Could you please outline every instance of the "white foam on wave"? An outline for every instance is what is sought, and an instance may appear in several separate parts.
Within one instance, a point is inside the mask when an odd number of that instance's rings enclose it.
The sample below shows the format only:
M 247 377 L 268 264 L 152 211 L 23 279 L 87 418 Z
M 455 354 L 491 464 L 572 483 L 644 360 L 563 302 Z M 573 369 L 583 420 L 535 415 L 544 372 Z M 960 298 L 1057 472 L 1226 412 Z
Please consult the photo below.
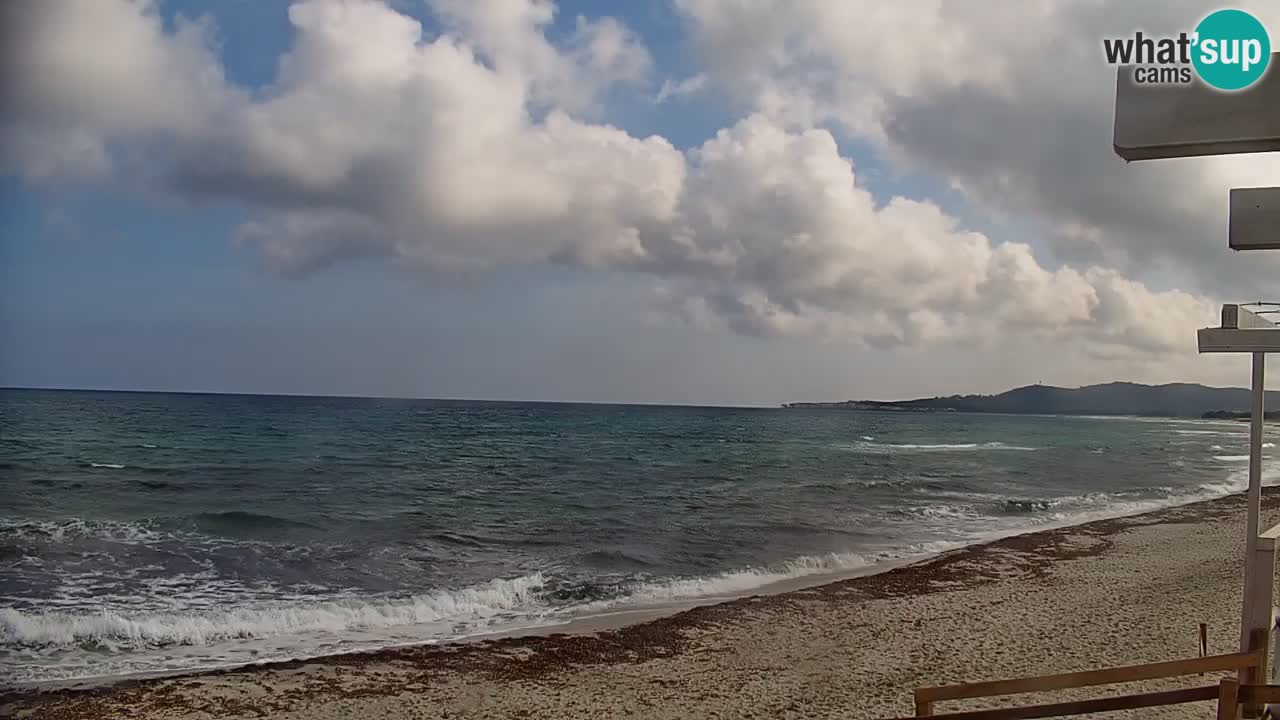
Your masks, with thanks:
M 765 586 L 789 580 L 838 574 L 858 570 L 872 570 L 885 562 L 918 560 L 979 542 L 986 542 L 1021 533 L 1074 525 L 1095 520 L 1123 517 L 1225 496 L 1247 489 L 1247 473 L 1237 469 L 1221 481 L 1201 484 L 1181 492 L 1172 487 L 1151 488 L 1166 495 L 1146 499 L 1120 500 L 1120 493 L 1091 493 L 1057 498 L 1042 502 L 1040 514 L 1012 515 L 1026 519 L 994 530 L 988 529 L 975 533 L 961 532 L 953 539 L 927 542 L 873 554 L 841 553 L 800 557 L 773 568 L 751 568 L 702 577 L 664 581 L 634 586 L 625 597 L 603 603 L 612 606 L 641 602 L 658 602 L 740 595 Z M 973 504 L 945 504 L 918 508 L 918 514 L 941 519 L 981 519 Z M 1280 469 L 1264 472 L 1263 485 L 1280 483 Z
M 624 604 L 648 604 L 687 600 L 702 600 L 738 596 L 768 585 L 806 577 L 828 575 L 870 568 L 879 562 L 875 557 L 857 553 L 832 553 L 821 555 L 799 557 L 775 567 L 746 568 L 708 576 L 673 579 L 632 585 L 624 597 L 602 604 L 612 607 Z
M 1193 430 L 1175 429 L 1173 432 L 1177 434 L 1188 435 L 1239 435 L 1240 431 L 1216 430 Z
M 197 613 L 162 613 L 131 616 L 114 612 L 91 614 L 53 612 L 28 614 L 12 608 L 0 609 L 0 645 L 28 647 L 99 647 L 113 650 L 162 647 L 176 645 L 210 645 L 224 641 L 316 633 L 343 633 L 349 631 L 440 623 L 477 622 L 514 610 L 533 611 L 540 605 L 536 594 L 545 585 L 541 573 L 508 580 L 498 580 L 458 590 L 436 592 L 403 599 L 367 600 L 356 599 Z
M 89 465 L 91 468 L 110 469 L 124 469 L 126 466 L 122 464 L 114 463 L 104 463 L 90 462 Z
M 0 532 L 29 540 L 43 539 L 55 542 L 63 542 L 76 537 L 89 537 L 109 541 L 142 543 L 153 542 L 171 537 L 139 523 L 107 521 L 88 521 L 77 518 L 58 521 L 17 521 L 6 519 L 0 519 Z
M 1162 488 L 1170 493 L 1166 496 L 1146 499 L 1122 500 L 1108 499 L 1106 494 L 1100 494 L 1091 501 L 1081 503 L 1053 515 L 1054 523 L 1066 526 L 1097 520 L 1129 516 L 1221 497 L 1244 491 L 1248 486 L 1247 468 L 1232 470 L 1223 480 L 1205 483 L 1180 491 L 1169 488 Z M 1263 469 L 1262 484 L 1268 486 L 1280 483 L 1280 469 Z
M 744 594 L 763 587 L 786 581 L 863 570 L 872 571 L 886 562 L 919 560 L 978 542 L 987 542 L 1022 533 L 1070 526 L 1095 520 L 1118 518 L 1225 496 L 1247 489 L 1247 473 L 1237 469 L 1221 481 L 1202 484 L 1180 492 L 1172 487 L 1151 488 L 1167 495 L 1145 499 L 1121 500 L 1121 493 L 1091 493 L 1039 501 L 1038 512 L 1009 516 L 1024 519 L 995 529 L 958 533 L 954 539 L 932 541 L 872 554 L 844 553 L 800 557 L 773 568 L 751 568 L 702 577 L 663 581 L 634 586 L 625 597 L 596 604 L 602 607 L 639 603 L 718 598 Z M 958 503 L 915 508 L 915 513 L 930 518 L 959 520 L 992 519 L 978 513 L 974 504 Z M 1280 470 L 1263 472 L 1264 486 L 1280 482 Z
M 979 514 L 976 505 L 965 503 L 957 504 L 941 504 L 921 506 L 909 509 L 910 514 L 929 519 L 949 519 L 972 518 Z
M 961 451 L 1034 451 L 1040 448 L 1010 445 L 1002 442 L 991 442 L 975 443 L 944 443 L 926 444 L 904 443 L 899 444 L 879 443 L 871 443 L 859 444 L 854 448 L 860 450 L 885 452 L 906 451 L 938 452 Z

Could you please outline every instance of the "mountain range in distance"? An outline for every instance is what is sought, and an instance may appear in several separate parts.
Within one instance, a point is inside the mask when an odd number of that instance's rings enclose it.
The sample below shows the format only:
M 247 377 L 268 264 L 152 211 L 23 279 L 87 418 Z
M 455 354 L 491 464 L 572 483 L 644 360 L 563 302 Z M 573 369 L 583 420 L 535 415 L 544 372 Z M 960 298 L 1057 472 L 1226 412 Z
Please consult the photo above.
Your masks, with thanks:
M 799 409 L 820 408 L 871 411 L 1084 415 L 1120 415 L 1154 417 L 1236 419 L 1250 417 L 1250 391 L 1243 388 L 1219 388 L 1183 383 L 1152 385 L 1124 382 L 1115 382 L 1074 388 L 1065 388 L 1038 384 L 1018 388 L 994 395 L 962 395 L 894 401 L 797 402 L 783 404 L 785 408 Z M 1280 408 L 1280 391 L 1268 391 L 1264 401 L 1269 408 Z M 1280 410 L 1263 413 L 1266 419 L 1280 419 Z

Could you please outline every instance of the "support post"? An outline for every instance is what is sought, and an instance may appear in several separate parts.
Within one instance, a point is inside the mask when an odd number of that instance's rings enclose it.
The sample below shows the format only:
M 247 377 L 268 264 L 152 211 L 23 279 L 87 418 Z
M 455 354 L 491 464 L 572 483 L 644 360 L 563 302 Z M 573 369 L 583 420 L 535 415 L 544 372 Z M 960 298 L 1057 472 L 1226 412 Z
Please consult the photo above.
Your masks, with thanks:
M 1249 456 L 1249 481 L 1247 499 L 1247 517 L 1244 592 L 1241 627 L 1241 652 L 1253 649 L 1249 645 L 1251 632 L 1255 629 L 1254 620 L 1258 613 L 1254 607 L 1256 580 L 1256 553 L 1260 521 L 1262 440 L 1264 407 L 1265 353 L 1255 352 L 1252 356 L 1252 381 L 1251 426 Z
M 1274 620 L 1273 602 L 1274 571 L 1276 548 L 1276 540 L 1274 536 L 1265 535 L 1258 538 L 1254 556 L 1255 583 L 1253 589 L 1253 615 L 1251 621 L 1251 633 L 1263 633 L 1262 643 L 1250 649 L 1261 650 L 1265 661 L 1270 648 L 1270 633 Z M 1255 684 L 1267 684 L 1266 668 L 1264 664 Z
M 929 717 L 933 715 L 933 701 L 925 698 L 919 689 L 914 692 L 915 717 Z
M 1264 420 L 1265 376 L 1265 353 L 1254 352 L 1253 357 L 1250 447 L 1249 458 L 1249 483 L 1247 499 L 1247 528 L 1245 562 L 1245 580 L 1241 627 L 1241 651 L 1260 651 L 1264 657 L 1260 666 L 1241 673 L 1241 684 L 1264 685 L 1268 676 L 1266 657 L 1271 626 L 1274 562 L 1276 544 L 1274 536 L 1259 537 L 1261 497 L 1261 468 Z M 1242 709 L 1242 715 L 1247 718 L 1259 717 L 1260 707 L 1255 704 L 1247 704 Z

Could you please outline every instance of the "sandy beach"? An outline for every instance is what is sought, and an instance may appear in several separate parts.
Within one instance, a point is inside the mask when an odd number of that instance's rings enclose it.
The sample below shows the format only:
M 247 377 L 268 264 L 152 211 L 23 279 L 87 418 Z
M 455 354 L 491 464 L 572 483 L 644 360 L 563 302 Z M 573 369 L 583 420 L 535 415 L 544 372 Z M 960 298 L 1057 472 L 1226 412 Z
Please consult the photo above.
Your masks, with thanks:
M 1199 622 L 1208 623 L 1210 653 L 1235 651 L 1242 575 L 1243 498 L 1235 496 L 1147 514 L 1013 537 L 878 574 L 780 594 L 739 599 L 608 631 L 499 639 L 454 646 L 409 648 L 181 677 L 132 681 L 98 689 L 7 693 L 0 701 L 0 715 L 27 718 L 524 718 L 872 718 L 910 715 L 913 686 L 1061 671 L 1196 656 Z M 1217 679 L 1194 677 L 1076 693 L 1054 693 L 1052 698 L 1208 684 Z M 1210 703 L 1176 707 L 1162 717 L 1212 717 Z M 1280 517 L 1280 495 L 1266 497 L 1266 524 Z M 938 710 L 983 706 L 955 702 Z

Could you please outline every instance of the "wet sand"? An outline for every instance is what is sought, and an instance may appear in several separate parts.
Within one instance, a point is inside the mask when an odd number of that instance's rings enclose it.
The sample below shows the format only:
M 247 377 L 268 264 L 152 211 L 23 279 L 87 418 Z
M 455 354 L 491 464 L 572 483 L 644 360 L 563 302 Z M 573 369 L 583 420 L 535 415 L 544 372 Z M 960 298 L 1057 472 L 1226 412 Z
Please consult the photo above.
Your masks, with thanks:
M 413 647 L 177 677 L 133 680 L 95 689 L 10 692 L 0 697 L 0 716 L 30 718 L 442 718 L 869 718 L 911 715 L 911 688 L 921 685 L 1080 669 L 1196 656 L 1199 623 L 1208 623 L 1210 653 L 1233 652 L 1238 639 L 1244 533 L 1243 497 L 1235 496 L 1142 515 L 1025 535 L 954 551 L 921 563 L 819 586 L 694 608 L 662 618 L 642 613 L 624 619 L 645 621 L 618 629 L 576 625 L 576 632 L 500 638 L 459 645 Z M 1020 700 L 1041 701 L 1215 683 L 1217 676 L 1189 678 L 1038 696 L 1020 696 Z M 1161 717 L 1212 717 L 1211 702 L 1161 710 Z M 1280 520 L 1280 495 L 1268 494 L 1263 527 Z M 988 702 L 943 704 L 938 711 L 992 705 Z

